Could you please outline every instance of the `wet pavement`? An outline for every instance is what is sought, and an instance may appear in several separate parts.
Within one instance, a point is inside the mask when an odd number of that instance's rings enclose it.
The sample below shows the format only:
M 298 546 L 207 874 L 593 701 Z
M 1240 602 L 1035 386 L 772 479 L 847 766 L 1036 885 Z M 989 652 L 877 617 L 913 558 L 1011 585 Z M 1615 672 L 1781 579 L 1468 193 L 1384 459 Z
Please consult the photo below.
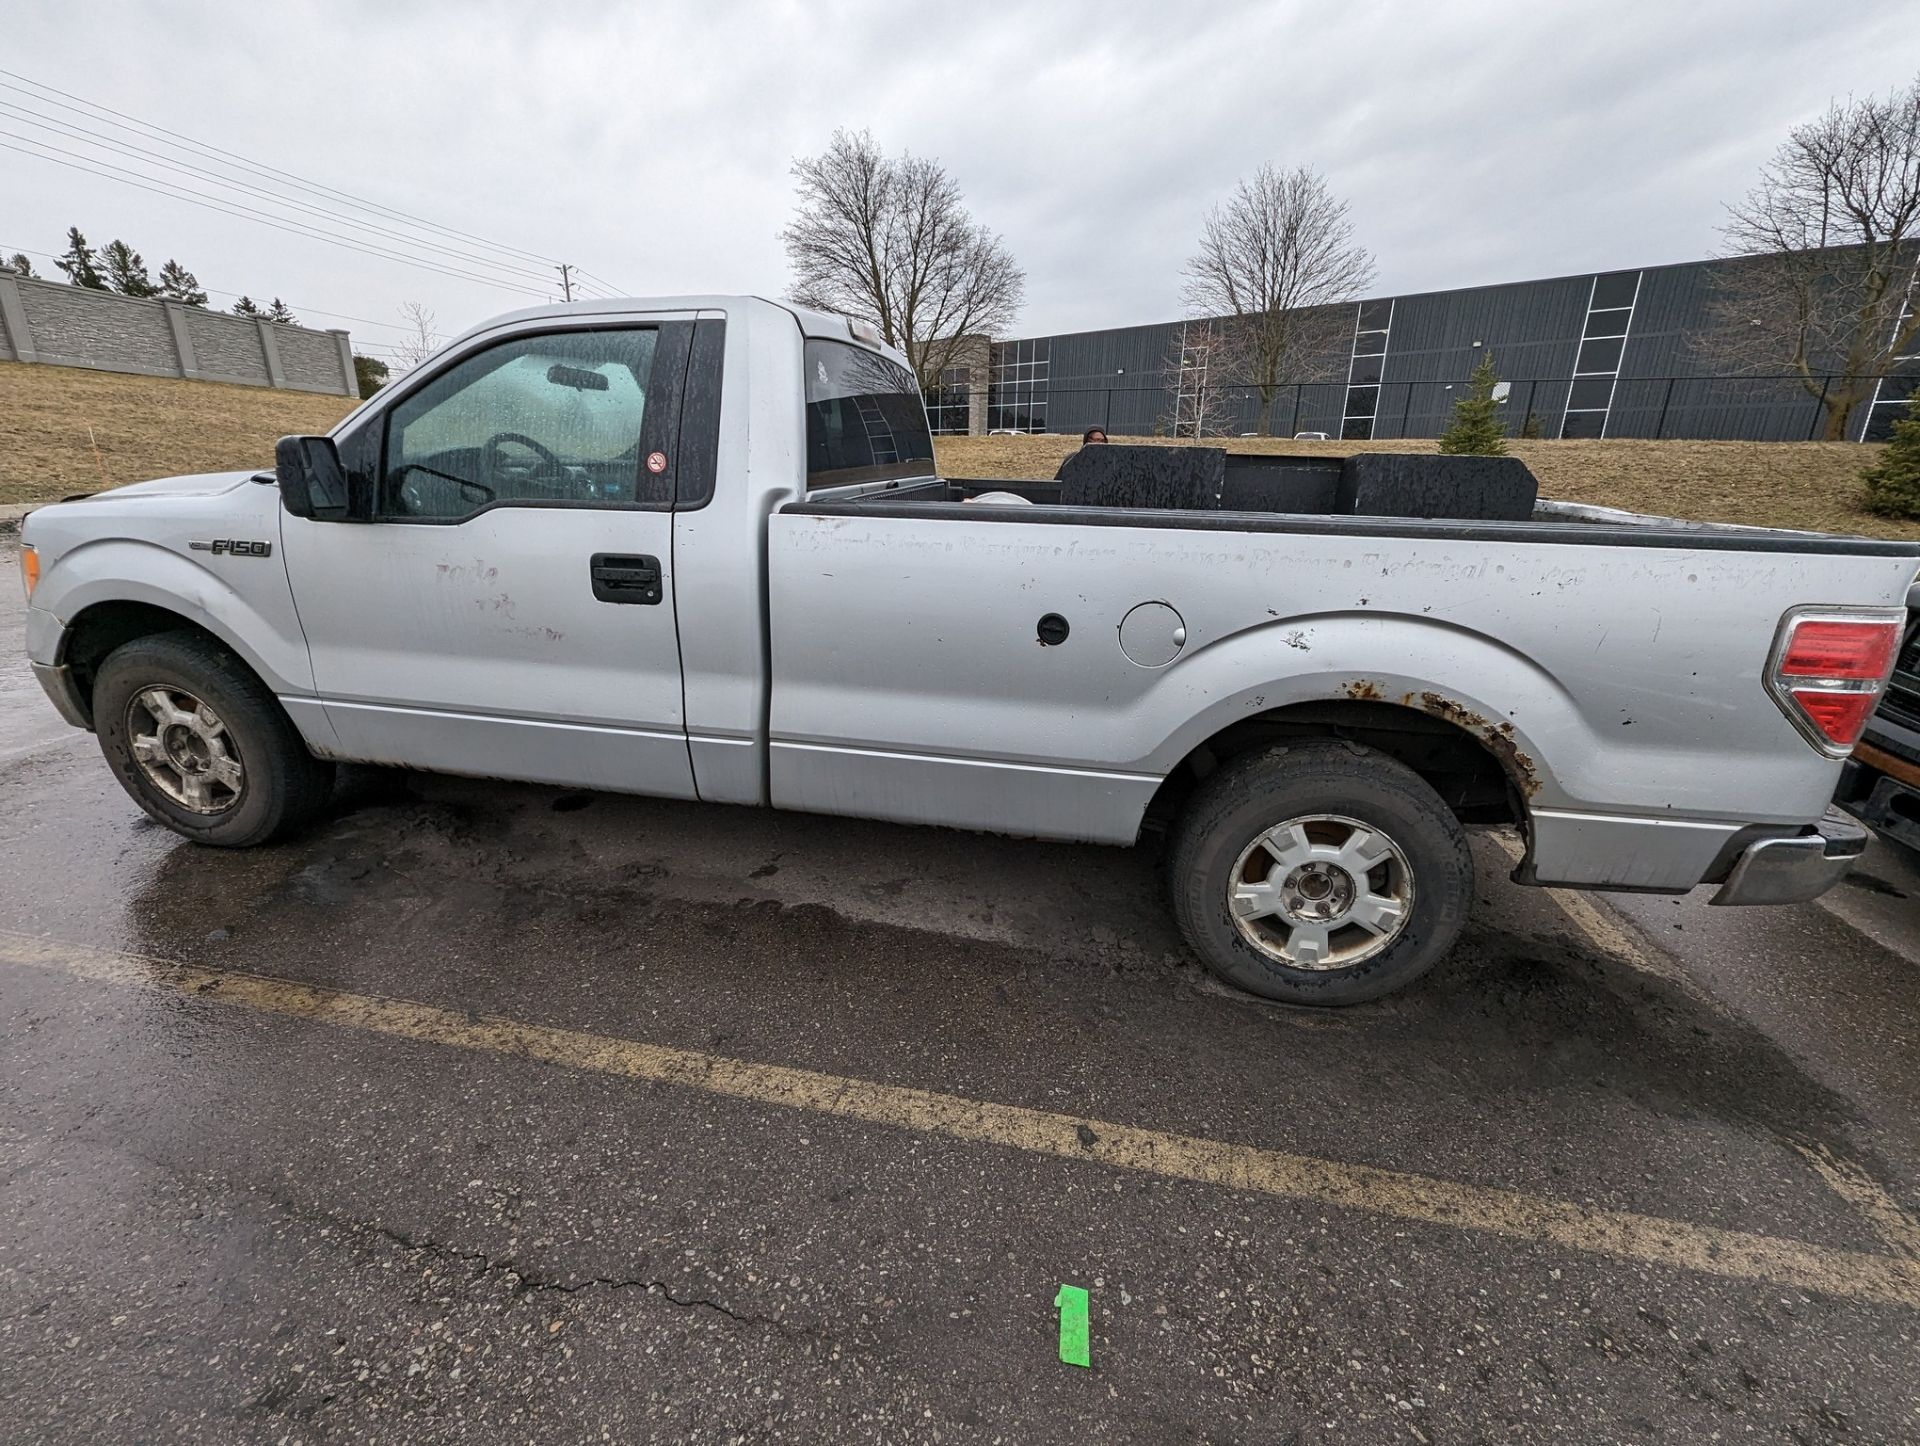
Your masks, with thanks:
M 372 771 L 350 778 L 331 817 L 300 840 L 243 855 L 196 849 L 143 819 L 110 778 L 89 737 L 60 727 L 19 663 L 19 600 L 0 592 L 0 1156 L 0 1436 L 25 1441 L 1891 1441 L 1920 1439 L 1920 963 L 1920 876 L 1878 853 L 1825 905 L 1764 912 L 1622 896 L 1584 922 L 1551 895 L 1506 884 L 1498 840 L 1483 840 L 1480 910 L 1456 956 L 1403 995 L 1344 1013 L 1297 1013 L 1227 993 L 1185 957 L 1161 908 L 1153 855 Z M 1054 1294 L 1066 1282 L 1092 1293 L 1092 1370 L 1059 1363 Z

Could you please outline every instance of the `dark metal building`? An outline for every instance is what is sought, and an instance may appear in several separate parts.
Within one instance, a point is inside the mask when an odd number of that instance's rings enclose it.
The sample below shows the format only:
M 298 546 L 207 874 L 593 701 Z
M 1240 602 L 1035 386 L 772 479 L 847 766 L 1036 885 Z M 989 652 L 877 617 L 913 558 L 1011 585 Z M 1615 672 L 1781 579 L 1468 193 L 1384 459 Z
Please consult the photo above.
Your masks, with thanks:
M 1505 383 L 1508 431 L 1548 437 L 1662 437 L 1798 440 L 1821 436 L 1825 419 L 1820 400 L 1791 375 L 1730 374 L 1712 346 L 1717 269 L 1736 263 L 1700 262 L 1372 299 L 1351 305 L 1349 342 L 1310 371 L 1317 379 L 1281 386 L 1272 400 L 1272 433 L 1320 432 L 1352 438 L 1433 437 L 1444 429 L 1471 370 L 1488 351 Z M 1212 387 L 1209 432 L 1258 431 L 1260 398 L 1253 389 L 1181 365 L 1183 329 L 1203 324 L 1176 322 L 998 342 L 992 346 L 985 418 L 950 405 L 935 411 L 944 430 L 984 429 L 1076 433 L 1092 425 L 1127 435 L 1171 434 L 1192 429 L 1183 419 L 1182 395 Z M 1911 379 L 1889 379 L 1848 428 L 1853 438 L 1882 438 L 1912 385 Z

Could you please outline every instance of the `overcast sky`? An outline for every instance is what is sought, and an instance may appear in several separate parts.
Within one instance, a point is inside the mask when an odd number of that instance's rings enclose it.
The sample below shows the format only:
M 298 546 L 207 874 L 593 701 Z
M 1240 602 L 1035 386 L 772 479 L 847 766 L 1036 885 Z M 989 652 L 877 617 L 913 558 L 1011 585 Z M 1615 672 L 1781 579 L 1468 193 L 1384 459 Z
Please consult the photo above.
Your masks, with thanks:
M 583 3 L 386 0 L 175 5 L 10 0 L 0 69 L 493 244 L 576 263 L 623 293 L 783 291 L 787 273 L 777 235 L 791 207 L 790 159 L 822 149 L 835 127 L 869 128 L 885 148 L 938 156 L 1028 272 L 1019 335 L 1162 321 L 1180 314 L 1180 273 L 1206 209 L 1261 163 L 1314 165 L 1351 204 L 1358 236 L 1379 258 L 1378 295 L 1693 259 L 1715 251 L 1722 204 L 1743 192 L 1784 134 L 1839 94 L 1885 90 L 1920 73 L 1920 30 L 1912 4 L 1874 0 L 1824 11 L 1801 3 L 1467 3 L 1055 4 Z M 70 223 L 96 244 L 124 236 L 152 266 L 175 256 L 218 292 L 284 297 L 307 320 L 390 345 L 396 333 L 328 312 L 392 324 L 402 301 L 425 301 L 448 333 L 535 298 L 310 240 L 0 148 L 0 251 L 58 252 Z M 26 136 L 202 190 L 208 182 L 30 126 L 22 111 L 142 142 L 16 89 L 0 89 L 0 146 Z

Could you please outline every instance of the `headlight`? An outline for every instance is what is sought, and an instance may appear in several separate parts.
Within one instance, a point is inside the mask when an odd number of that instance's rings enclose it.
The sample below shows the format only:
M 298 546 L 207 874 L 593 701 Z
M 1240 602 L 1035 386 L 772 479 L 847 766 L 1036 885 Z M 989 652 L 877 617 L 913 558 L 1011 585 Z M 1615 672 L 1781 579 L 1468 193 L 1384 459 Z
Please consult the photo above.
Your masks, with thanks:
M 26 596 L 30 600 L 40 576 L 40 563 L 36 549 L 32 545 L 23 543 L 20 548 L 20 567 L 23 586 Z

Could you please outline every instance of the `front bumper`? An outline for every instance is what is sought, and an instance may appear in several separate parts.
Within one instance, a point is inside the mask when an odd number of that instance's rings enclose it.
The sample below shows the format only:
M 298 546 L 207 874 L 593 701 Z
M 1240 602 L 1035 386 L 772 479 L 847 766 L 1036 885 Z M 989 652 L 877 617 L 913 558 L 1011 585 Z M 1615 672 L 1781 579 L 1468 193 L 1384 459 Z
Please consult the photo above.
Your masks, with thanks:
M 89 710 L 69 666 L 31 662 L 29 667 L 65 721 L 73 726 L 90 730 L 92 726 Z
M 1784 904 L 1803 902 L 1816 898 L 1840 881 L 1864 851 L 1869 837 L 1867 830 L 1836 808 L 1829 808 L 1821 821 L 1804 834 L 1760 840 L 1741 851 L 1726 880 L 1710 902 L 1717 905 Z

